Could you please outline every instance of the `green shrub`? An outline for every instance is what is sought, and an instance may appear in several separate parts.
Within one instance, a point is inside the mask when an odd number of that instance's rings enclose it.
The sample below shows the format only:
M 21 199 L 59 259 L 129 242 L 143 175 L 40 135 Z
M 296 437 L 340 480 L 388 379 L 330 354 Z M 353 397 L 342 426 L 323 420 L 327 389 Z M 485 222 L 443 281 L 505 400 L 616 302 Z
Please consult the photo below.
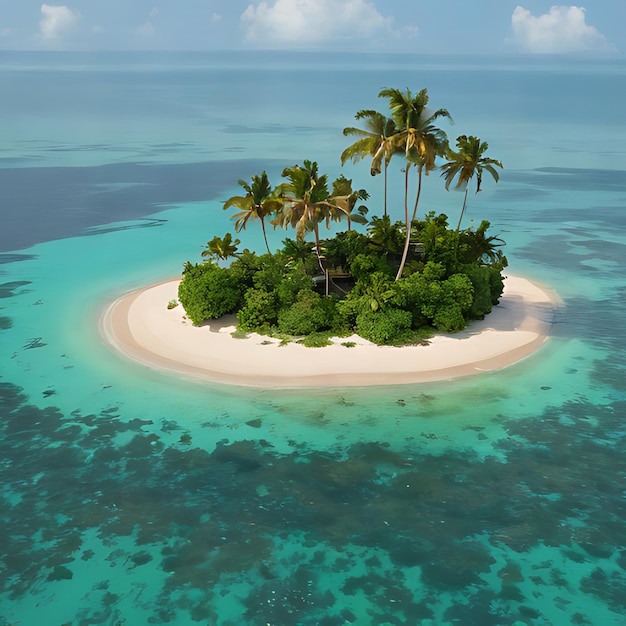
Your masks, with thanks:
M 374 272 L 363 276 L 356 282 L 353 289 L 348 293 L 347 297 L 337 303 L 338 322 L 346 326 L 353 327 L 356 323 L 358 315 L 385 309 L 396 304 L 397 297 L 395 284 L 389 276 L 381 272 Z
M 356 322 L 357 316 L 361 310 L 362 306 L 360 298 L 354 294 L 354 289 L 348 293 L 347 297 L 337 303 L 336 308 L 341 323 L 348 327 L 353 328 Z
M 311 290 L 312 283 L 311 278 L 306 272 L 302 266 L 298 266 L 285 268 L 282 280 L 276 289 L 276 294 L 279 305 L 282 308 L 292 304 L 296 301 L 298 294 L 304 290 Z
M 272 256 L 266 254 L 261 257 L 261 266 L 252 276 L 251 284 L 256 288 L 270 293 L 274 293 L 279 307 L 285 307 L 295 302 L 297 295 L 301 290 L 311 288 L 311 279 L 300 262 L 294 263 L 286 254 L 279 251 L 278 253 Z
M 239 310 L 238 315 L 239 328 L 244 331 L 259 331 L 264 330 L 276 323 L 277 317 L 277 305 L 275 295 L 263 289 L 252 288 L 245 292 L 245 305 Z
M 468 276 L 461 274 L 454 274 L 442 283 L 444 293 L 444 297 L 447 302 L 453 302 L 459 305 L 461 311 L 464 315 L 469 312 L 473 303 L 474 297 L 474 289 L 471 281 Z
M 264 290 L 270 292 L 278 288 L 282 281 L 286 271 L 286 267 L 285 262 L 281 255 L 272 256 L 264 255 L 262 266 L 254 273 L 253 280 L 253 284 L 255 288 Z
M 504 280 L 501 274 L 500 270 L 494 267 L 489 267 L 489 280 L 491 292 L 491 301 L 493 305 L 497 305 L 501 296 L 503 292 L 504 286 Z
M 446 304 L 443 300 L 443 292 L 440 281 L 424 281 L 421 293 L 421 312 L 431 323 L 439 307 Z
M 244 293 L 246 289 L 253 286 L 253 278 L 258 269 L 266 260 L 269 255 L 263 255 L 259 257 L 254 253 L 246 249 L 229 265 L 229 270 L 233 279 L 237 281 L 241 286 Z
M 372 311 L 365 310 L 357 316 L 356 325 L 355 329 L 358 335 L 372 342 L 380 345 L 396 343 L 406 332 L 410 330 L 412 322 L 412 314 L 408 311 L 395 308 L 388 308 L 384 310 Z
M 287 308 L 281 309 L 278 314 L 278 328 L 280 332 L 298 336 L 310 334 L 322 330 L 330 330 L 334 325 L 334 319 L 336 315 L 334 301 L 330 298 L 325 298 L 313 291 L 309 289 L 300 291 L 295 302 Z
M 422 307 L 424 303 L 423 295 L 424 291 L 427 287 L 427 282 L 423 275 L 415 273 L 405 278 L 400 279 L 395 283 L 396 297 L 395 301 L 398 307 L 411 312 L 412 316 L 412 328 L 417 329 L 429 324 L 430 319 L 425 316 L 422 311 Z
M 451 333 L 458 332 L 466 327 L 466 321 L 459 305 L 454 303 L 448 305 L 444 305 L 437 308 L 433 320 L 433 324 L 437 330 Z
M 436 263 L 432 261 L 428 261 L 425 266 L 422 273 L 425 280 L 428 281 L 439 281 L 443 279 L 445 275 L 445 267 L 440 263 Z
M 317 347 L 325 347 L 333 344 L 329 338 L 329 334 L 320 332 L 313 332 L 298 342 L 308 347 L 316 348 Z
M 422 305 L 421 312 L 432 321 L 433 325 L 439 330 L 447 332 L 457 332 L 465 328 L 466 322 L 465 316 L 472 306 L 473 298 L 473 288 L 471 280 L 465 275 L 456 274 L 442 282 L 434 280 L 426 283 L 422 295 Z
M 350 267 L 350 274 L 357 282 L 359 279 L 366 278 L 376 272 L 380 272 L 386 275 L 391 275 L 391 270 L 384 258 L 371 254 L 359 254 L 354 257 Z
M 444 270 L 447 274 L 451 273 L 456 262 L 456 243 L 457 239 L 454 231 L 448 230 L 447 217 L 444 213 L 436 216 L 434 212 L 430 212 L 426 215 L 424 220 L 417 220 L 413 222 L 413 230 L 416 240 L 423 244 L 423 251 L 421 256 L 424 261 L 431 262 L 441 265 Z
M 471 264 L 462 266 L 462 273 L 468 277 L 472 283 L 473 289 L 473 301 L 468 313 L 469 318 L 474 319 L 481 319 L 492 310 L 492 296 L 491 291 L 490 276 L 492 268 L 486 266 L 472 265 Z
M 337 336 L 349 336 L 352 332 L 352 327 L 346 324 L 338 312 L 337 306 L 340 301 L 337 297 L 331 294 L 329 297 L 322 297 L 320 304 L 321 307 L 324 312 L 325 320 L 324 329 L 331 331 Z
M 342 267 L 347 271 L 349 271 L 354 258 L 365 250 L 367 245 L 367 237 L 357 231 L 351 230 L 352 231 L 341 232 L 331 239 L 325 239 L 322 244 L 327 267 L 332 268 Z
M 210 262 L 194 266 L 190 264 L 186 266 L 178 291 L 178 297 L 189 318 L 197 325 L 208 319 L 215 319 L 232 312 L 236 311 L 242 300 L 242 288 L 233 278 L 228 270 Z
M 246 339 L 250 336 L 247 332 L 242 330 L 238 328 L 231 333 L 230 334 L 232 338 L 237 339 Z
M 429 345 L 430 341 L 429 340 L 434 335 L 432 327 L 421 327 L 421 328 L 409 330 L 400 337 L 400 341 L 398 345 Z

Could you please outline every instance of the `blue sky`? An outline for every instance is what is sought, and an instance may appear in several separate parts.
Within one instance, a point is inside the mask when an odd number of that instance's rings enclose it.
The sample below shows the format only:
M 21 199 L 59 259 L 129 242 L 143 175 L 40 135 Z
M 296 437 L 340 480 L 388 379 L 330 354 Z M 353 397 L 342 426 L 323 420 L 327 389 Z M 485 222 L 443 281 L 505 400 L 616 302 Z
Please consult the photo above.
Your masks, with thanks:
M 492 54 L 515 53 L 541 53 L 604 54 L 623 57 L 626 50 L 626 0 L 587 0 L 584 5 L 557 4 L 538 0 L 449 0 L 445 2 L 417 0 L 66 0 L 42 2 L 35 0 L 0 0 L 0 50 L 159 50 L 280 49 L 362 50 L 391 52 Z

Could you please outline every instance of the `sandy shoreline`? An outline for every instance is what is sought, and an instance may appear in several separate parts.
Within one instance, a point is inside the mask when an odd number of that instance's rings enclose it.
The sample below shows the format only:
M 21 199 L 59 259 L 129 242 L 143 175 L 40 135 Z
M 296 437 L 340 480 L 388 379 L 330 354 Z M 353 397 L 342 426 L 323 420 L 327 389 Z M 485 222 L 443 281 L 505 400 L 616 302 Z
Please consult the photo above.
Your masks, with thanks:
M 323 348 L 307 348 L 294 342 L 280 347 L 279 341 L 252 333 L 246 340 L 231 337 L 235 322 L 234 317 L 224 318 L 196 328 L 185 318 L 182 306 L 167 310 L 167 302 L 176 298 L 179 279 L 168 280 L 124 295 L 109 306 L 100 320 L 100 329 L 104 342 L 126 356 L 151 368 L 168 372 L 182 378 L 191 378 L 244 386 L 278 388 L 317 386 L 356 386 L 401 384 L 450 379 L 500 369 L 518 361 L 535 351 L 547 340 L 558 301 L 555 295 L 524 278 L 508 276 L 500 303 L 485 320 L 473 322 L 462 333 L 435 336 L 428 346 L 395 347 L 377 346 L 356 336 L 338 339 L 336 344 Z M 354 340 L 358 345 L 350 348 L 340 344 Z

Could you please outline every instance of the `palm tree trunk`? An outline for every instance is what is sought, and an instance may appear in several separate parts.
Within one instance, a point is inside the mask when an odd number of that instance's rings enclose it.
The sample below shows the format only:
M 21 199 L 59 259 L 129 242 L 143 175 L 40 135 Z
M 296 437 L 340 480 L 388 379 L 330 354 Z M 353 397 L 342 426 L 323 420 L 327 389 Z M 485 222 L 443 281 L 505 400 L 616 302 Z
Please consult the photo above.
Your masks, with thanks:
M 388 179 L 388 165 L 389 164 L 385 163 L 384 172 L 384 216 L 387 216 L 387 199 Z
M 319 229 L 317 223 L 315 223 L 314 231 L 315 237 L 315 248 L 319 266 L 324 275 L 325 279 L 325 296 L 329 296 L 329 273 L 327 269 L 322 262 L 320 241 L 319 238 Z
M 411 221 L 411 225 L 415 221 L 417 213 L 418 206 L 421 194 L 422 182 L 422 166 L 420 165 L 418 169 L 418 190 L 416 196 Z
M 461 213 L 459 219 L 456 230 L 456 235 L 458 236 L 460 229 L 461 224 L 467 204 L 468 188 L 466 185 L 464 200 Z
M 271 257 L 271 251 L 270 251 L 266 233 L 266 230 L 263 216 L 261 216 L 260 219 L 263 235 L 265 243 L 268 253 Z
M 458 258 L 459 236 L 461 224 L 467 204 L 468 188 L 467 186 L 465 190 L 464 200 L 461 213 L 459 219 L 456 230 L 455 235 L 456 242 L 455 243 L 455 259 L 459 259 Z
M 410 242 L 412 221 L 415 219 L 421 193 L 422 183 L 422 170 L 421 165 L 418 169 L 418 188 L 412 217 L 409 222 L 408 203 L 408 175 L 410 166 L 408 163 L 405 176 L 405 213 L 406 227 L 405 242 L 401 262 L 395 279 L 397 282 L 402 275 L 407 258 Z

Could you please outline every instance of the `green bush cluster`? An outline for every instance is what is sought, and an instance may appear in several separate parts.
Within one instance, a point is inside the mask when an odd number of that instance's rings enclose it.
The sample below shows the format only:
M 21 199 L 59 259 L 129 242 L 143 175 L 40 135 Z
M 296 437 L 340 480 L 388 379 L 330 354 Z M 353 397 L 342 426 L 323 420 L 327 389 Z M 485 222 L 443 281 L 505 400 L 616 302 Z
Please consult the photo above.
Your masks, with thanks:
M 370 209 L 361 203 L 370 199 L 366 189 L 354 189 L 351 180 L 342 175 L 332 182 L 311 159 L 283 169 L 281 183 L 272 187 L 266 171 L 237 182 L 246 194 L 233 196 L 224 203 L 224 209 L 236 208 L 234 229 L 237 234 L 253 222 L 259 223 L 268 254 L 258 257 L 248 250 L 238 253 L 239 240 L 231 233 L 210 239 L 201 255 L 210 260 L 206 266 L 186 264 L 179 298 L 195 324 L 227 312 L 238 314 L 240 329 L 304 337 L 310 346 L 325 343 L 329 333 L 357 333 L 377 343 L 397 344 L 420 341 L 432 330 L 458 332 L 469 320 L 487 315 L 502 293 L 502 271 L 508 262 L 499 248 L 504 243 L 496 236 L 487 235 L 490 224 L 485 220 L 476 228 L 461 229 L 468 199 L 468 186 L 475 181 L 477 193 L 487 174 L 497 183 L 502 162 L 486 156 L 489 145 L 474 135 L 460 135 L 453 150 L 444 130 L 435 123 L 438 118 L 452 120 L 446 108 L 430 109 L 427 88 L 414 93 L 386 87 L 377 94 L 390 106 L 388 115 L 370 109 L 358 111 L 354 118 L 363 122 L 366 128 L 346 127 L 343 134 L 357 139 L 341 153 L 341 164 L 371 158 L 370 175 L 384 174 L 384 216 L 367 218 Z M 447 215 L 430 212 L 422 219 L 416 219 L 424 177 L 438 169 L 446 186 L 466 189 L 456 228 L 449 228 Z M 387 211 L 387 167 L 400 160 L 404 175 L 404 222 L 392 222 Z M 267 225 L 295 229 L 295 239 L 284 239 L 282 248 L 272 256 L 267 236 Z M 320 236 L 320 226 L 345 221 L 348 229 L 324 241 Z M 411 176 L 417 176 L 416 195 L 410 199 Z M 230 268 L 221 268 L 215 263 L 234 258 Z M 365 232 L 354 231 L 356 225 L 367 225 Z M 307 234 L 312 234 L 315 242 L 306 242 Z
M 277 316 L 278 309 L 277 304 L 277 299 L 274 293 L 261 288 L 256 288 L 252 287 L 245 292 L 244 299 L 244 305 L 238 312 L 239 327 L 243 330 L 247 331 L 264 330 L 270 328 Z
M 383 310 L 374 311 L 365 309 L 357 315 L 355 330 L 358 335 L 376 344 L 386 344 L 395 343 L 397 338 L 403 336 L 411 328 L 412 322 L 412 316 L 410 312 L 405 310 L 393 307 L 390 307 Z
M 289 306 L 280 310 L 278 314 L 278 330 L 283 333 L 296 336 L 307 335 L 325 330 L 330 330 L 334 327 L 336 319 L 336 307 L 334 298 L 324 298 L 318 293 L 309 288 L 300 291 L 295 301 Z
M 373 343 L 396 345 L 421 342 L 432 332 L 458 332 L 464 328 L 469 320 L 483 318 L 498 301 L 503 289 L 502 269 L 506 266 L 506 257 L 494 252 L 494 237 L 486 237 L 489 222 L 482 222 L 477 231 L 468 230 L 458 233 L 448 228 L 446 215 L 430 215 L 413 223 L 412 251 L 402 277 L 394 279 L 401 241 L 401 223 L 392 224 L 388 218 L 374 218 L 366 234 L 350 231 L 322 241 L 320 260 L 303 242 L 286 239 L 283 247 L 274 254 L 257 255 L 247 250 L 237 254 L 229 267 L 221 267 L 213 260 L 194 265 L 186 263 L 178 296 L 189 317 L 195 324 L 230 313 L 236 313 L 241 331 L 305 338 L 304 345 L 325 345 L 331 335 L 345 336 L 355 332 Z M 320 262 L 329 270 L 330 295 L 325 295 L 326 277 L 321 275 Z M 333 272 L 342 277 L 342 288 L 338 288 L 332 280 Z
M 228 269 L 220 267 L 212 263 L 204 263 L 188 267 L 179 286 L 178 297 L 189 318 L 197 325 L 208 319 L 215 319 L 236 310 L 241 302 L 244 294 L 243 287 Z

